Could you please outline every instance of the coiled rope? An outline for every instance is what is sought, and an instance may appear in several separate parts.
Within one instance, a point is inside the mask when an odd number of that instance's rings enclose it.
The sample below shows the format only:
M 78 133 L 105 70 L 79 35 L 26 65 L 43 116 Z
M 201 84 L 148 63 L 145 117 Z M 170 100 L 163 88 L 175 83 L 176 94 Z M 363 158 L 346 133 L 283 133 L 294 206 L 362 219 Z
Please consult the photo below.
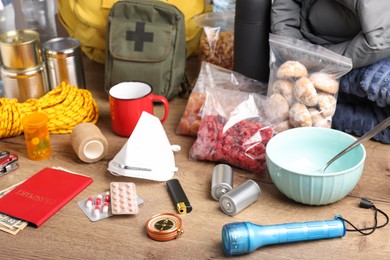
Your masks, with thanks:
M 0 98 L 0 138 L 10 137 L 19 135 L 24 131 L 21 122 L 22 118 L 32 112 L 44 112 L 49 118 L 48 126 L 50 134 L 63 134 L 70 133 L 77 124 L 84 122 L 96 123 L 98 119 L 98 107 L 89 90 L 81 89 L 62 82 L 61 84 L 38 99 L 29 99 L 22 103 L 18 103 L 17 99 Z

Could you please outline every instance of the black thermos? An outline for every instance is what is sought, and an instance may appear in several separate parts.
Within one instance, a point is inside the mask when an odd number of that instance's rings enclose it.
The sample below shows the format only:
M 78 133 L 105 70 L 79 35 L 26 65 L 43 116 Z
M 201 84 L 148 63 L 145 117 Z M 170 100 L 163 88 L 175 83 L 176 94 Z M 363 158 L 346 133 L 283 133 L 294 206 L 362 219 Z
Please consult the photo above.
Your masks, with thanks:
M 234 63 L 233 70 L 242 74 L 250 78 L 255 79 L 261 82 L 268 82 L 269 76 L 269 46 L 270 16 L 272 0 L 237 0 L 236 3 L 235 19 L 234 36 Z

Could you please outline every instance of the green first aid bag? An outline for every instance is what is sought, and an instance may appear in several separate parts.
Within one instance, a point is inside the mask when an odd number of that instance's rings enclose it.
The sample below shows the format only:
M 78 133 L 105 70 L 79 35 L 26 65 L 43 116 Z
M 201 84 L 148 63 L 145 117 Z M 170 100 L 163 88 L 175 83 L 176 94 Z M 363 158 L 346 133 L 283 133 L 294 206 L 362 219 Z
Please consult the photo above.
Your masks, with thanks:
M 152 86 L 154 94 L 164 96 L 169 100 L 179 94 L 184 88 L 186 59 L 185 21 L 183 13 L 175 6 L 164 2 L 153 0 L 128 0 L 116 2 L 112 7 L 108 16 L 106 35 L 105 68 L 105 90 L 108 91 L 113 86 L 121 82 L 134 81 L 139 81 L 147 83 Z

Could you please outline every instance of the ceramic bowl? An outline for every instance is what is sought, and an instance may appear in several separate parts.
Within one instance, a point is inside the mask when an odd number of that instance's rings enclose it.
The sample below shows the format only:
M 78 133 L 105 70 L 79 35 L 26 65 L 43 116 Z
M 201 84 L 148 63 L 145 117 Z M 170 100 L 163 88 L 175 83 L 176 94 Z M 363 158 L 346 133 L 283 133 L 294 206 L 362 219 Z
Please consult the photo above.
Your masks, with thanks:
M 272 180 L 278 189 L 289 198 L 301 203 L 311 205 L 323 205 L 333 203 L 343 198 L 352 191 L 360 179 L 363 171 L 366 154 L 365 147 L 361 144 L 335 161 L 323 172 L 320 170 L 330 159 L 357 139 L 353 136 L 337 130 L 327 128 L 313 127 L 301 127 L 287 130 L 278 134 L 271 138 L 266 147 L 266 156 L 267 168 Z

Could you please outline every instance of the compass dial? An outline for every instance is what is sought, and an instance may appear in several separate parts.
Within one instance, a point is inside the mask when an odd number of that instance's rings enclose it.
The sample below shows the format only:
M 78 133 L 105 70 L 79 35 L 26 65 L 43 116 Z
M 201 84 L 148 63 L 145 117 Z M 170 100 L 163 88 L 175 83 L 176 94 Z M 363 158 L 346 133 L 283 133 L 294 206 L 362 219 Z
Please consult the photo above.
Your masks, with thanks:
M 180 235 L 184 231 L 180 228 L 182 227 L 182 222 L 181 218 L 177 215 L 172 213 L 161 213 L 163 214 L 158 214 L 152 217 L 147 221 L 146 226 L 149 237 L 155 240 L 160 241 L 166 241 L 171 240 L 175 238 Z

